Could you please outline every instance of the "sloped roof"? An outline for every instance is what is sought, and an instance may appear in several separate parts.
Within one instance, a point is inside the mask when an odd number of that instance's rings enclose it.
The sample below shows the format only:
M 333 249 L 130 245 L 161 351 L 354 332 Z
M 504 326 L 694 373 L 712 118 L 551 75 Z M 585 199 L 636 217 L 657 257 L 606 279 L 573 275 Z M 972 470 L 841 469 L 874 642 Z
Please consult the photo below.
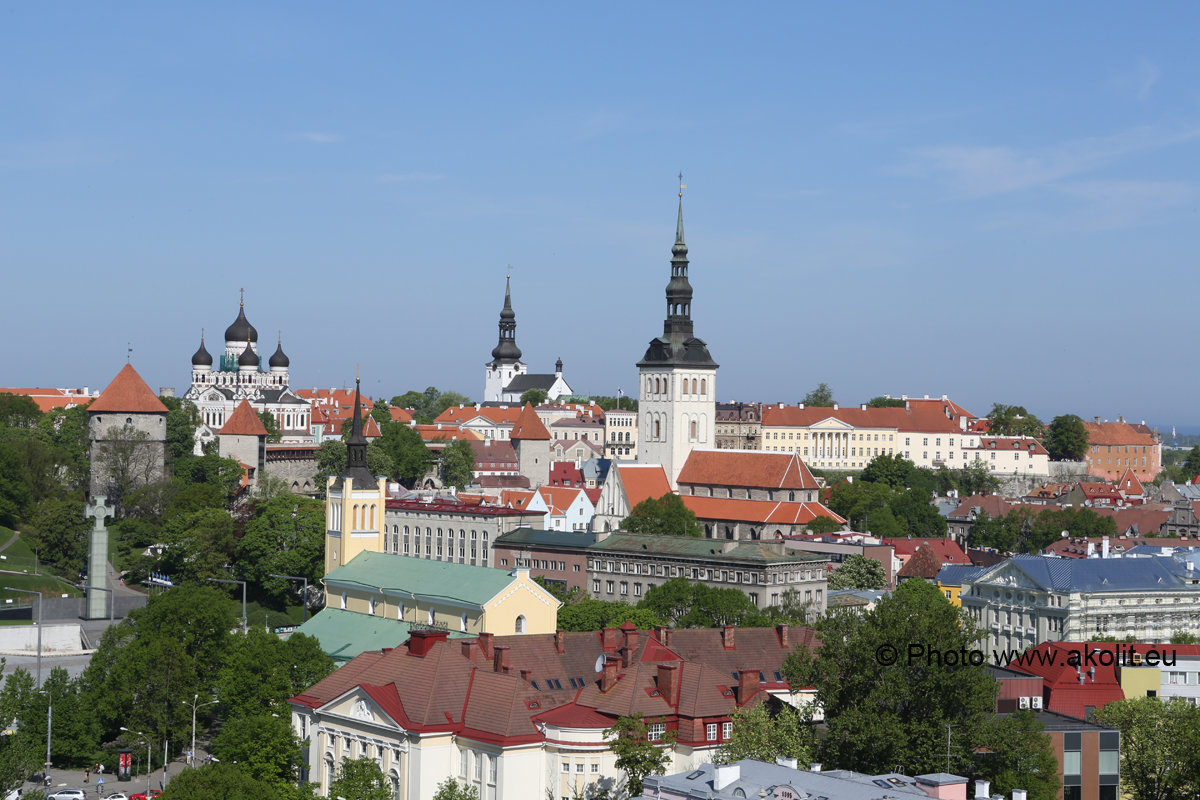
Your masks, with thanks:
M 960 433 L 960 419 L 972 420 L 974 416 L 950 399 L 907 399 L 907 407 L 866 408 L 854 407 L 777 406 L 763 405 L 762 422 L 764 427 L 810 427 L 826 419 L 836 419 L 848 425 L 859 428 L 895 429 L 899 431 Z
M 749 563 L 782 562 L 790 563 L 823 560 L 827 560 L 829 555 L 802 551 L 786 551 L 781 553 L 774 542 L 751 540 L 730 541 L 695 537 L 616 532 L 595 544 L 590 548 L 597 551 L 611 551 L 661 555 L 688 558 L 719 559 L 728 562 L 745 562 Z
M 794 454 L 757 451 L 715 449 L 711 450 L 695 449 L 690 452 L 676 481 L 681 484 L 714 485 L 779 489 L 818 489 L 818 484 L 805 464 Z
M 1050 455 L 1045 447 L 1035 438 L 1022 436 L 981 436 L 977 447 L 971 449 L 1026 452 L 1035 455 Z
M 515 422 L 510 436 L 510 440 L 543 440 L 548 441 L 552 438 L 545 426 L 537 415 L 531 404 L 526 403 Z
M 920 548 L 924 546 L 929 547 L 937 558 L 939 564 L 944 563 L 969 564 L 970 560 L 957 541 L 951 538 L 914 538 L 890 537 L 881 539 L 881 543 L 893 547 L 896 556 L 900 558 L 907 558 L 915 555 Z
M 250 405 L 247 400 L 242 400 L 233 413 L 219 432 L 220 435 L 268 436 L 268 432 L 260 418 Z
M 494 425 L 514 424 L 523 410 L 517 406 L 465 405 L 460 407 L 452 407 L 448 408 L 436 417 L 434 422 L 451 425 L 459 426 L 480 418 Z
M 1126 496 L 1136 496 L 1145 494 L 1143 486 L 1131 469 L 1127 468 L 1125 472 L 1117 482 L 1117 486 L 1120 492 Z
M 94 400 L 88 408 L 89 413 L 102 412 L 135 413 L 168 413 L 168 409 L 128 362 L 118 373 L 98 398 Z
M 1186 584 L 1174 570 L 1178 566 L 1169 558 L 1072 559 L 1035 555 L 1016 555 L 1006 562 L 1022 572 L 1044 590 L 1063 592 L 1126 591 L 1152 591 L 1159 590 L 1200 591 L 1200 587 Z M 1002 563 L 978 576 L 977 580 L 986 581 L 989 575 L 1006 567 Z
M 507 570 L 436 561 L 368 551 L 364 551 L 347 563 L 327 573 L 324 579 L 326 585 L 359 587 L 398 591 L 419 596 L 461 602 L 481 607 L 513 583 L 514 578 Z
M 548 391 L 552 388 L 559 376 L 552 374 L 525 373 L 514 376 L 504 390 L 505 394 L 521 394 L 532 389 L 540 389 Z
M 1122 445 L 1157 446 L 1153 435 L 1144 431 L 1141 426 L 1136 426 L 1121 422 L 1084 422 L 1084 427 L 1087 433 L 1089 445 L 1105 446 Z
M 616 468 L 631 509 L 646 499 L 656 499 L 672 492 L 671 488 L 663 468 L 658 465 L 647 465 L 615 463 Z
M 718 498 L 684 495 L 682 499 L 685 506 L 694 512 L 699 519 L 725 520 L 786 525 L 803 525 L 820 516 L 825 516 L 840 524 L 844 524 L 845 520 L 818 502 L 767 501 L 757 500 Z
M 905 563 L 897 574 L 898 578 L 922 578 L 928 580 L 934 580 L 937 576 L 943 563 L 932 546 L 923 543 Z
M 973 580 L 979 575 L 986 571 L 986 567 L 977 566 L 969 564 L 942 564 L 935 577 L 936 582 L 944 586 L 961 586 L 964 580 Z
M 319 639 L 321 650 L 339 662 L 347 662 L 365 651 L 399 646 L 408 639 L 411 631 L 410 623 L 377 615 L 365 614 L 341 609 L 326 607 L 303 623 L 293 634 L 300 633 Z M 468 634 L 452 631 L 451 636 L 462 637 Z

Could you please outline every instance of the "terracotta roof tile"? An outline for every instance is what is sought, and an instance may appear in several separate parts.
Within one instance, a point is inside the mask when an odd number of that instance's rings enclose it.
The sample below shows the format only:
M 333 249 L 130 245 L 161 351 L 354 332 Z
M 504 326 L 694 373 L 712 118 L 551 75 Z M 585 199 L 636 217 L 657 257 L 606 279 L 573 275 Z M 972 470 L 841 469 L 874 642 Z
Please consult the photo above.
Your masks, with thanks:
M 154 393 L 132 366 L 128 362 L 99 397 L 89 407 L 89 412 L 167 413 L 168 409 Z
M 545 426 L 537 415 L 531 404 L 527 403 L 522 409 L 514 425 L 510 438 L 512 440 L 550 440 L 551 436 Z
M 712 485 L 793 489 L 817 489 L 818 485 L 806 465 L 794 454 L 738 450 L 696 450 L 691 451 L 678 476 L 678 484 Z
M 1107 446 L 1114 445 L 1123 445 L 1154 446 L 1158 444 L 1152 434 L 1138 430 L 1142 427 L 1119 422 L 1084 422 L 1084 427 L 1087 432 L 1089 445 Z
M 631 508 L 647 499 L 656 499 L 672 492 L 664 470 L 660 465 L 615 464 L 628 501 Z
M 694 512 L 699 519 L 729 520 L 785 525 L 805 525 L 821 515 L 844 525 L 845 520 L 818 502 L 797 502 L 715 498 L 683 495 L 682 499 L 685 506 Z
M 268 436 L 268 432 L 257 414 L 247 400 L 242 400 L 233 413 L 219 432 L 220 435 Z

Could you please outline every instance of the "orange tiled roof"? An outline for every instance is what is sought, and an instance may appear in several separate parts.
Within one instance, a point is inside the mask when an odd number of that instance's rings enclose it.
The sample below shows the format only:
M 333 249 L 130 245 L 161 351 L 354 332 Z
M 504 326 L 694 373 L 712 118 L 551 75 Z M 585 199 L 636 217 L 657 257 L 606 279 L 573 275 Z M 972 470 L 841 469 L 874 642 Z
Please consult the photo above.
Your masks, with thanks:
M 837 407 L 763 406 L 762 423 L 764 427 L 809 427 L 825 419 L 833 418 L 857 428 L 895 429 L 899 431 L 960 432 L 960 417 L 969 422 L 974 416 L 951 400 L 933 399 L 909 399 L 907 407 L 864 408 L 858 407 Z
M 1120 492 L 1127 496 L 1136 496 L 1145 494 L 1143 486 L 1134 474 L 1132 470 L 1127 468 L 1125 472 L 1118 481 L 1117 485 Z
M 771 501 L 717 498 L 683 495 L 682 499 L 685 506 L 694 512 L 698 518 L 785 525 L 803 525 L 820 516 L 828 517 L 842 525 L 845 520 L 818 502 Z
M 410 410 L 393 406 L 389 406 L 389 411 L 392 421 L 404 422 L 406 423 L 412 421 L 413 415 Z
M 1152 435 L 1138 430 L 1139 426 L 1118 422 L 1084 422 L 1084 427 L 1087 432 L 1089 445 L 1109 446 L 1116 445 L 1136 445 L 1154 446 L 1158 444 Z
M 499 407 L 466 405 L 462 407 L 451 407 L 442 412 L 433 422 L 447 425 L 461 426 L 477 418 L 482 418 L 493 424 L 515 424 L 522 411 L 520 407 Z
M 981 436 L 977 449 L 986 450 L 1027 452 L 1034 455 L 1050 455 L 1044 446 L 1036 439 L 1031 437 L 1003 436 Z
M 796 454 L 733 450 L 692 450 L 678 476 L 678 484 L 717 485 L 747 487 L 763 487 L 789 489 L 818 489 L 818 485 L 806 465 Z
M 45 388 L 0 388 L 0 394 L 22 395 L 28 397 L 38 406 L 39 410 L 43 413 L 55 408 L 70 408 L 80 405 L 85 405 L 93 400 L 93 396 L 67 389 Z
M 526 403 L 515 423 L 510 436 L 510 440 L 542 440 L 549 441 L 552 437 L 537 415 L 531 404 Z
M 89 412 L 167 413 L 168 409 L 154 393 L 132 366 L 128 362 L 103 392 L 89 407 Z
M 629 503 L 631 508 L 647 499 L 656 499 L 672 492 L 664 470 L 660 465 L 647 465 L 617 464 L 616 466 Z
M 260 419 L 247 400 L 243 400 L 237 407 L 219 432 L 220 435 L 268 436 L 268 432 Z

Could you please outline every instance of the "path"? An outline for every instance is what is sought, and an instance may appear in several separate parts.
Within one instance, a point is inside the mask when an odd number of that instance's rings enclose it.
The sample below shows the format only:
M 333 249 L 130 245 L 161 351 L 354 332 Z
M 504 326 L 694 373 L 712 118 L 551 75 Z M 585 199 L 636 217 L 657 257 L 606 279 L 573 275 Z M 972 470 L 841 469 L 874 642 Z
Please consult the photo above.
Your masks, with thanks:
M 18 538 L 20 534 L 15 530 L 9 540 L 2 545 L 0 545 L 0 552 L 2 552 L 15 542 Z

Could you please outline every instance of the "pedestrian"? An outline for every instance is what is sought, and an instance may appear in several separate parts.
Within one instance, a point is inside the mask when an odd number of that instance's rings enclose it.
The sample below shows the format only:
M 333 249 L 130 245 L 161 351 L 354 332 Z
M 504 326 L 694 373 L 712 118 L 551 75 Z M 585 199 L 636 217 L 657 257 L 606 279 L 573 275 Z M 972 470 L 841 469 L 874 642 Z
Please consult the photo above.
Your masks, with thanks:
M 84 783 L 88 783 L 91 771 L 90 768 L 85 768 L 84 781 Z

